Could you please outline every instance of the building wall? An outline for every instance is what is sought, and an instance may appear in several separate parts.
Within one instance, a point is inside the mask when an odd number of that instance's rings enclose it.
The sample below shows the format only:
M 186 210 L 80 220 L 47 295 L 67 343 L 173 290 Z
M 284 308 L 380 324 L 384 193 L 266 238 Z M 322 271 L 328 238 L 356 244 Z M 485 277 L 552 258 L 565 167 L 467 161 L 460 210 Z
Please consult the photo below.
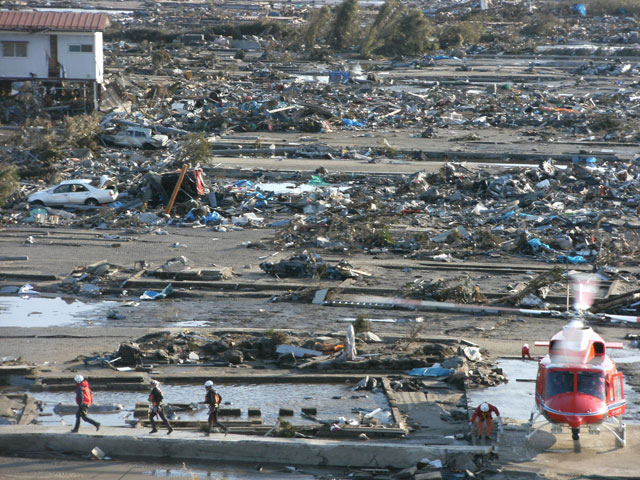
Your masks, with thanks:
M 50 46 L 49 36 L 39 36 L 21 33 L 0 32 L 0 78 L 6 77 L 13 78 L 29 78 L 35 75 L 37 77 L 48 77 L 48 59 Z M 4 57 L 1 43 L 6 41 L 17 42 L 27 42 L 27 57 Z
M 103 80 L 103 41 L 101 32 L 76 33 L 56 32 L 48 32 L 44 34 L 28 34 L 17 32 L 0 32 L 0 42 L 7 41 L 28 42 L 27 58 L 4 57 L 0 48 L 0 78 L 29 78 L 35 76 L 41 78 L 48 78 L 48 68 L 50 52 L 50 35 L 57 35 L 57 59 L 61 67 L 61 76 L 68 79 L 94 80 L 101 84 Z M 91 52 L 71 51 L 71 46 L 91 45 Z
M 64 73 L 64 77 L 69 79 L 96 80 L 100 83 L 102 82 L 102 34 L 98 32 L 95 33 L 73 34 L 62 33 L 58 34 L 58 61 L 62 67 Z M 91 52 L 75 52 L 70 50 L 71 45 L 76 46 L 91 45 Z M 95 43 L 98 38 L 99 35 L 99 42 Z M 98 62 L 98 55 L 101 62 Z

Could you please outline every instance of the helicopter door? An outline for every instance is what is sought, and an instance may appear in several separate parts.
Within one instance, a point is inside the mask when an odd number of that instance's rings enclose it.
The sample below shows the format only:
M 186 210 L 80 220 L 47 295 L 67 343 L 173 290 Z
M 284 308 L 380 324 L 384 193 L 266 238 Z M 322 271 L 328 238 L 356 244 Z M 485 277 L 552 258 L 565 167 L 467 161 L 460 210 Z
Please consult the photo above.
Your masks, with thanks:
M 623 377 L 621 373 L 617 373 L 612 376 L 612 382 L 611 389 L 609 395 L 608 401 L 610 409 L 609 412 L 609 416 L 614 416 L 622 414 L 625 410 Z

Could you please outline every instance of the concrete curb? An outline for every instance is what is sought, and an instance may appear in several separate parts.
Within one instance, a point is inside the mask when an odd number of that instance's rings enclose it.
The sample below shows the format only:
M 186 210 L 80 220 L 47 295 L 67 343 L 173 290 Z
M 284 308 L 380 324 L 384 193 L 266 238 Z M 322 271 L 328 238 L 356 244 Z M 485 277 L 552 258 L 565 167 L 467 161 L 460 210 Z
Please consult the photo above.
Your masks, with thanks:
M 169 458 L 183 460 L 202 460 L 236 462 L 260 462 L 295 465 L 338 467 L 349 467 L 403 468 L 413 465 L 424 458 L 445 460 L 447 454 L 466 453 L 488 455 L 492 446 L 445 445 L 432 446 L 413 444 L 319 440 L 258 437 L 215 434 L 205 438 L 200 433 L 175 431 L 169 438 L 161 429 L 158 437 L 136 429 L 102 428 L 100 432 L 94 432 L 90 426 L 80 426 L 88 433 L 70 434 L 68 427 L 22 426 L 0 427 L 0 455 L 20 454 L 26 457 L 35 453 L 61 452 L 88 456 L 94 447 L 98 447 L 109 457 L 124 457 Z

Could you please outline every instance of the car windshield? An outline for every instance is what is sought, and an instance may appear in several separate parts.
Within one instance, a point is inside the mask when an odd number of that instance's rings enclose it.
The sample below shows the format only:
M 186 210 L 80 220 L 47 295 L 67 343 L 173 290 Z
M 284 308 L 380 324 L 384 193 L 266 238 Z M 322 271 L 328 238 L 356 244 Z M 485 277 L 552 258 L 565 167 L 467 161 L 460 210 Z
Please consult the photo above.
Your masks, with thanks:
M 587 394 L 603 400 L 605 399 L 604 378 L 602 373 L 598 372 L 579 371 L 577 374 L 577 391 L 581 393 Z
M 572 392 L 573 390 L 573 380 L 574 374 L 570 371 L 549 371 L 547 377 L 547 398 L 558 394 Z

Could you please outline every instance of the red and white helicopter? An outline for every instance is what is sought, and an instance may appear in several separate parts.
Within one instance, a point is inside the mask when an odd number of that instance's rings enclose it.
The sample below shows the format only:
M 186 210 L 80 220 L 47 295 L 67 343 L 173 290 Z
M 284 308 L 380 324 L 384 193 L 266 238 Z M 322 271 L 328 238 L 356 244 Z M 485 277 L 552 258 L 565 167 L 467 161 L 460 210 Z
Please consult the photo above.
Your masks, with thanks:
M 579 277 L 574 279 L 574 286 L 576 297 L 574 308 L 576 313 L 574 318 L 547 342 L 535 342 L 536 346 L 549 347 L 549 353 L 539 360 L 538 370 L 536 382 L 535 407 L 530 417 L 528 439 L 545 425 L 552 424 L 552 433 L 561 433 L 563 424 L 570 427 L 576 453 L 580 451 L 580 428 L 587 425 L 590 433 L 600 433 L 600 427 L 604 427 L 614 435 L 617 447 L 624 447 L 626 443 L 626 426 L 621 420 L 626 408 L 622 373 L 618 372 L 615 363 L 607 354 L 607 349 L 623 347 L 622 343 L 607 342 L 590 327 L 584 325 L 582 318 L 584 313 L 591 305 L 598 287 L 597 281 L 591 277 Z M 541 416 L 547 420 L 535 428 L 535 424 Z

